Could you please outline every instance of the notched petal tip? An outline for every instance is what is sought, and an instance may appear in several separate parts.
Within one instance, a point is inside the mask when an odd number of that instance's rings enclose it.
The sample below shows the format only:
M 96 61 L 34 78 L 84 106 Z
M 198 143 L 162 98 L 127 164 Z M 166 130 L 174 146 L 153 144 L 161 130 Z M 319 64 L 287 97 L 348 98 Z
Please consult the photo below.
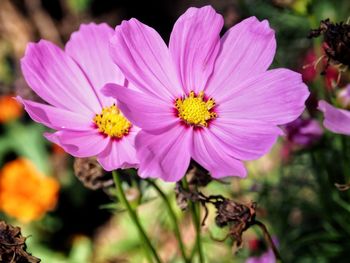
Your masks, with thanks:
M 113 32 L 113 28 L 111 27 L 106 23 L 99 23 L 91 22 L 89 23 L 81 24 L 79 27 L 79 29 L 71 34 L 69 41 L 66 42 L 69 43 L 70 43 L 70 41 L 77 38 L 82 34 L 87 33 L 91 33 L 88 31 L 93 30 L 109 30 L 112 32 Z
M 186 12 L 180 17 L 188 16 L 192 17 L 192 16 L 196 14 L 194 13 L 201 12 L 199 13 L 209 12 L 207 13 L 211 12 L 217 14 L 216 10 L 210 5 L 205 5 L 207 6 L 200 7 L 196 8 L 198 7 L 191 7 L 186 10 Z
M 121 30 L 126 27 L 131 26 L 129 25 L 141 23 L 138 19 L 134 18 L 132 18 L 128 20 L 123 20 L 120 24 L 115 27 L 115 31 L 120 30 Z
M 275 33 L 274 29 L 271 28 L 268 20 L 266 19 L 265 19 L 261 21 L 256 17 L 255 16 L 251 16 L 251 17 L 245 19 L 238 24 L 236 25 L 240 25 L 242 24 L 247 26 L 243 28 L 246 29 L 250 30 L 249 31 L 259 35 L 264 35 L 268 36 L 270 35 L 274 35 Z

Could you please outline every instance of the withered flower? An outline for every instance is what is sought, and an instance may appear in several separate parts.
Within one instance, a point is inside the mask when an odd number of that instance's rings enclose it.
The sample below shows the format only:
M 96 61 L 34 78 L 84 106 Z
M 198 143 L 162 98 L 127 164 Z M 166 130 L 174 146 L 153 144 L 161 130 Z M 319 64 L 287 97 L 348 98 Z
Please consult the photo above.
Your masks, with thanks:
M 350 24 L 342 22 L 338 23 L 334 23 L 327 19 L 321 21 L 319 28 L 311 30 L 308 36 L 309 38 L 313 38 L 318 37 L 322 35 L 324 40 L 324 44 L 323 48 L 328 59 L 328 62 L 325 69 L 323 72 L 324 74 L 330 63 L 341 66 L 350 66 Z
M 101 165 L 100 165 L 95 157 L 89 157 L 87 158 L 75 158 L 74 165 L 74 171 L 77 178 L 82 182 L 84 186 L 90 189 L 95 190 L 107 187 L 113 185 L 113 178 L 107 178 L 103 169 Z
M 246 226 L 250 223 L 255 219 L 256 211 L 256 205 L 255 201 L 248 205 L 245 205 L 225 198 L 221 201 L 216 201 L 214 204 L 217 210 L 217 215 L 215 219 L 217 225 L 221 227 L 234 223 L 239 223 L 243 222 Z
M 41 260 L 33 256 L 26 251 L 26 243 L 25 245 L 26 238 L 21 235 L 21 231 L 19 227 L 14 227 L 5 223 L 4 221 L 0 221 L 0 262 L 27 263 L 37 263 L 41 261 Z
M 216 240 L 218 241 L 222 241 L 230 237 L 234 240 L 234 246 L 238 248 L 242 247 L 242 235 L 247 229 L 255 225 L 259 226 L 263 232 L 266 241 L 273 251 L 276 258 L 279 259 L 281 258 L 277 249 L 273 242 L 270 234 L 264 224 L 256 219 L 256 209 L 257 205 L 254 201 L 248 204 L 242 204 L 226 198 L 221 195 L 213 195 L 207 196 L 195 189 L 184 189 L 182 184 L 178 183 L 175 188 L 178 203 L 181 209 L 183 206 L 187 207 L 187 203 L 190 201 L 194 203 L 200 203 L 205 210 L 204 218 L 202 220 L 202 226 L 205 222 L 209 211 L 206 204 L 211 204 L 215 206 L 216 210 L 216 216 L 215 220 L 217 225 L 220 227 L 228 227 L 229 231 L 226 237 L 222 240 Z
M 240 247 L 242 244 L 242 238 L 243 232 L 255 223 L 256 207 L 256 203 L 253 202 L 247 205 L 242 204 L 225 198 L 221 198 L 221 200 L 219 199 L 214 202 L 213 203 L 217 210 L 217 215 L 215 219 L 216 223 L 219 227 L 229 226 L 229 236 L 234 237 L 237 247 Z
M 208 185 L 213 179 L 208 172 L 202 169 L 197 166 L 193 166 L 193 168 L 188 171 L 186 175 L 189 179 L 188 180 L 189 187 L 204 187 Z
M 181 183 L 180 182 L 176 183 L 175 189 L 174 189 L 176 197 L 176 200 L 177 204 L 181 210 L 186 210 L 188 207 L 188 201 L 192 199 L 196 199 L 196 194 L 190 194 L 193 192 L 197 193 L 196 189 L 199 187 L 204 187 L 206 186 L 213 180 L 209 174 L 209 173 L 192 164 L 192 168 L 188 170 L 186 176 L 188 179 L 188 185 L 189 191 L 184 191 L 184 190 Z

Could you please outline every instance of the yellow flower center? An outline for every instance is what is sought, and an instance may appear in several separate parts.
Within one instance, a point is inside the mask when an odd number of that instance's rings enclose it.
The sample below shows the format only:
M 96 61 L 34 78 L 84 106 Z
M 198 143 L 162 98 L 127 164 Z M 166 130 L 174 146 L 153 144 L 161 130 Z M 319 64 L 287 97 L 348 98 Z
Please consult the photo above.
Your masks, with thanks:
M 188 124 L 198 126 L 207 127 L 209 121 L 216 118 L 217 114 L 213 110 L 215 103 L 214 99 L 210 98 L 205 101 L 204 97 L 204 93 L 202 90 L 197 96 L 192 90 L 188 97 L 175 99 L 175 106 L 178 112 L 178 117 L 184 121 Z
M 119 138 L 119 139 L 128 134 L 132 124 L 123 116 L 121 112 L 115 104 L 111 105 L 113 106 L 103 108 L 101 114 L 96 114 L 96 115 L 93 120 L 94 122 L 97 126 L 99 131 L 111 137 L 115 138 Z

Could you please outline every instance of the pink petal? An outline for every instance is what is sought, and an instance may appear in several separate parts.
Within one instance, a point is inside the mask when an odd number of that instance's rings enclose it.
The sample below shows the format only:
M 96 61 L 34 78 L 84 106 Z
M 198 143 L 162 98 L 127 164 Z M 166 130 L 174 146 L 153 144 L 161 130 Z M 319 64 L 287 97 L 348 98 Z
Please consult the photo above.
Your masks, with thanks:
M 39 43 L 28 45 L 25 55 L 21 61 L 22 72 L 29 86 L 43 99 L 54 106 L 83 114 L 89 114 L 101 111 L 101 106 L 91 86 L 81 70 L 76 63 L 59 48 L 55 45 L 42 39 Z
M 141 131 L 136 138 L 136 146 L 137 152 L 140 162 L 139 175 L 144 178 L 151 177 L 160 178 L 168 182 L 175 182 L 180 180 L 185 174 L 190 162 L 191 157 L 192 139 L 192 129 L 189 129 L 183 126 L 176 126 L 167 132 L 160 135 L 154 135 Z
M 101 90 L 105 95 L 114 97 L 118 102 L 118 106 L 126 117 L 135 125 L 150 133 L 160 133 L 165 131 L 179 122 L 179 121 L 174 112 L 174 108 L 171 103 L 166 103 L 158 99 L 131 89 L 114 84 L 108 84 Z
M 255 17 L 251 17 L 244 20 L 227 31 L 221 41 L 222 47 L 216 61 L 213 74 L 209 82 L 206 92 L 209 96 L 215 96 L 218 98 L 230 90 L 232 90 L 242 82 L 258 74 L 265 72 L 272 62 L 275 54 L 276 46 L 274 31 L 270 28 L 267 20 L 260 22 Z
M 91 130 L 92 126 L 92 122 L 93 114 L 90 118 L 81 114 L 58 108 L 52 106 L 39 103 L 27 100 L 23 100 L 21 97 L 17 97 L 17 101 L 23 104 L 30 117 L 35 121 L 43 124 L 50 128 L 58 130 L 63 130 L 67 129 L 72 130 Z
M 169 100 L 179 96 L 183 93 L 179 82 L 176 76 L 175 70 L 171 60 L 167 46 L 157 32 L 153 29 L 143 24 L 134 18 L 128 21 L 123 21 L 121 25 L 116 27 L 115 33 L 111 40 L 111 55 L 113 60 L 120 68 L 128 80 L 150 95 Z
M 237 120 L 231 120 L 219 119 L 210 125 L 210 131 L 220 140 L 222 147 L 225 145 L 225 149 L 231 156 L 240 160 L 253 160 L 259 158 L 268 152 L 276 142 L 279 135 L 283 134 L 281 130 L 277 127 L 268 123 L 256 120 L 245 120 L 241 119 Z
M 189 8 L 176 22 L 170 37 L 169 48 L 177 69 L 178 76 L 182 83 L 182 87 L 186 93 L 193 91 L 198 92 L 204 90 L 206 84 L 213 70 L 214 64 L 221 45 L 220 40 L 220 34 L 223 24 L 223 19 L 221 15 L 217 14 L 211 6 L 207 6 L 200 8 Z
M 192 155 L 193 159 L 201 165 L 211 173 L 212 177 L 216 178 L 220 178 L 228 176 L 235 176 L 244 177 L 248 174 L 242 162 L 238 160 L 231 156 L 227 150 L 227 146 L 220 140 L 208 129 L 202 129 L 194 132 L 193 137 L 193 153 Z
M 320 101 L 318 107 L 324 114 L 324 120 L 323 125 L 329 130 L 335 133 L 343 134 L 346 135 L 350 135 L 350 111 L 345 110 L 336 108 L 329 104 L 325 101 Z
M 121 169 L 125 169 L 133 167 L 137 167 L 139 162 L 136 154 L 134 143 L 137 132 L 135 131 L 131 131 L 128 135 L 120 140 L 110 140 L 108 145 L 105 150 L 101 152 L 98 156 L 98 161 L 106 171 L 110 171 L 121 168 Z
M 88 131 L 67 131 L 69 130 L 60 131 L 50 134 L 45 132 L 44 136 L 50 141 L 59 145 L 68 153 L 76 157 L 88 157 L 95 156 L 101 153 L 107 146 L 110 140 L 109 137 L 106 137 L 100 134 L 97 129 L 95 129 Z
M 114 83 L 124 85 L 125 79 L 119 68 L 113 63 L 109 53 L 109 40 L 115 31 L 105 23 L 97 25 L 93 23 L 86 25 L 81 25 L 79 31 L 73 33 L 65 48 L 66 53 L 72 57 L 79 65 L 86 75 L 100 100 L 104 106 L 112 105 L 114 101 L 113 99 L 105 97 L 100 91 L 103 86 L 107 83 Z
M 233 88 L 231 92 L 227 92 L 225 97 L 217 101 L 218 105 L 217 109 L 219 118 L 236 119 L 246 119 L 257 120 L 280 125 L 290 122 L 297 118 L 303 111 L 305 107 L 305 102 L 309 95 L 308 87 L 302 82 L 301 75 L 295 72 L 285 69 L 274 69 L 266 72 L 250 79 Z

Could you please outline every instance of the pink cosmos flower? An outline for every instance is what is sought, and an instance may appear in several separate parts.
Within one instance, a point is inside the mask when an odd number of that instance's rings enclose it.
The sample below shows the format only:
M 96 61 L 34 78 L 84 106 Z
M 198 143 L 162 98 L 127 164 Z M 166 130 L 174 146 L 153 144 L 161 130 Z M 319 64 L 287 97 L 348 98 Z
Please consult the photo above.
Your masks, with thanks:
M 245 263 L 276 263 L 276 259 L 272 250 L 273 249 L 269 249 L 269 250 L 265 252 L 259 256 L 252 256 L 247 259 Z
M 275 263 L 276 259 L 273 250 L 269 247 L 266 251 L 266 246 L 262 240 L 256 239 L 254 239 L 249 241 L 249 247 L 250 251 L 253 255 L 251 256 L 247 259 L 245 263 Z M 273 241 L 276 247 L 277 245 L 278 247 L 278 239 L 275 237 L 273 237 Z M 253 254 L 257 254 L 258 251 L 259 255 L 255 255 Z M 263 250 L 262 254 L 261 250 Z
M 274 32 L 266 21 L 259 22 L 255 17 L 249 18 L 231 28 L 220 40 L 220 34 L 223 24 L 223 19 L 210 5 L 202 8 L 190 8 L 175 22 L 168 48 L 156 31 L 135 19 L 124 21 L 117 27 L 111 41 L 111 53 L 113 60 L 120 68 L 128 80 L 138 88 L 126 89 L 118 85 L 107 85 L 104 90 L 105 94 L 116 98 L 120 108 L 127 118 L 143 129 L 136 138 L 137 154 L 140 160 L 139 176 L 144 177 L 157 177 L 167 181 L 177 181 L 183 177 L 192 158 L 209 171 L 213 177 L 234 176 L 245 177 L 247 172 L 241 160 L 253 160 L 267 153 L 282 132 L 277 126 L 292 121 L 302 113 L 305 101 L 309 94 L 307 87 L 303 84 L 300 74 L 284 69 L 267 70 L 273 59 L 276 47 Z
M 286 137 L 286 141 L 283 144 L 281 150 L 281 157 L 284 162 L 289 162 L 293 156 L 293 151 L 303 148 L 311 147 L 321 138 L 323 134 L 323 130 L 321 126 L 317 120 L 309 118 L 305 119 L 305 118 L 300 117 L 284 126 L 284 129 Z
M 345 110 L 336 108 L 325 101 L 321 100 L 323 101 L 320 101 L 318 107 L 324 114 L 324 120 L 323 125 L 329 130 L 335 133 L 347 135 L 350 135 L 350 111 Z
M 59 145 L 67 152 L 76 157 L 82 157 L 97 156 L 100 163 L 106 170 L 135 166 L 138 162 L 135 151 L 134 142 L 138 128 L 132 125 L 121 113 L 115 104 L 115 100 L 102 94 L 101 89 L 108 82 L 116 83 L 121 85 L 125 85 L 125 78 L 109 57 L 109 39 L 114 30 L 105 24 L 90 24 L 81 26 L 78 32 L 73 33 L 66 46 L 64 51 L 48 41 L 42 40 L 38 43 L 32 43 L 28 45 L 25 55 L 21 61 L 23 75 L 30 86 L 47 104 L 42 104 L 17 97 L 33 120 L 43 124 L 52 129 L 58 130 L 54 133 L 44 135 L 47 139 Z
M 323 131 L 318 121 L 314 119 L 308 118 L 310 119 L 301 118 L 299 118 L 294 121 L 290 123 L 285 126 L 286 135 L 288 142 L 292 144 L 293 145 L 304 147 L 308 147 L 310 146 L 319 140 L 323 133 Z

